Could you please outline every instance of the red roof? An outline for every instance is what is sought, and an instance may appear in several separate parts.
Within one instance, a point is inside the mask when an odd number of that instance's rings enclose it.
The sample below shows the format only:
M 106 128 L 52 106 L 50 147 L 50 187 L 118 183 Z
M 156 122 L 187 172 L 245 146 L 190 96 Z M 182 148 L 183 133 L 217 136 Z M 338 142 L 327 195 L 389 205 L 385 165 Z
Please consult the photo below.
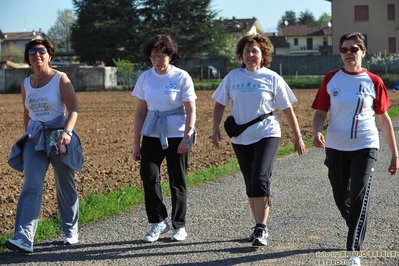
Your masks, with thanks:
M 287 25 L 289 26 L 284 26 L 280 27 L 281 36 L 291 37 L 298 36 L 322 36 L 331 35 L 331 28 L 329 27 L 312 27 L 305 25 Z
M 38 31 L 20 32 L 5 32 L 3 33 L 8 41 L 20 41 L 27 40 L 29 41 L 39 35 L 43 35 L 44 33 L 40 30 Z

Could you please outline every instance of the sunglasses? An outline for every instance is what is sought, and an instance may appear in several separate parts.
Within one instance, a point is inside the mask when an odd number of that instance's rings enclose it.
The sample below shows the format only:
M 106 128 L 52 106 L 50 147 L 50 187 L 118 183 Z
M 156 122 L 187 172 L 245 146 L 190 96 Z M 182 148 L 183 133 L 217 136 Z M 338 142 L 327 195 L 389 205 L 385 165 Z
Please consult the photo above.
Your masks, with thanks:
M 31 48 L 28 50 L 28 54 L 31 55 L 35 55 L 38 51 L 41 54 L 46 54 L 47 52 L 46 48 L 42 47 L 37 47 L 39 48 Z
M 359 51 L 361 49 L 358 47 L 353 46 L 349 48 L 345 47 L 342 47 L 339 49 L 340 53 L 345 54 L 349 51 L 353 54 Z

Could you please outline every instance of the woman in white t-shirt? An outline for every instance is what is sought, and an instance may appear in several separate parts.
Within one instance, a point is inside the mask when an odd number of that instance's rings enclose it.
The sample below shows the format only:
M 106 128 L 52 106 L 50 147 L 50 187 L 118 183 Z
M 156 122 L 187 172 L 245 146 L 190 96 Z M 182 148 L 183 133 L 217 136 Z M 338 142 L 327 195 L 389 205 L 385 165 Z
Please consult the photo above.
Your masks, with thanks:
M 262 115 L 269 116 L 266 118 L 250 126 L 239 135 L 231 138 L 232 145 L 244 178 L 249 204 L 255 220 L 255 225 L 249 239 L 253 246 L 263 246 L 268 244 L 266 239 L 268 235 L 267 220 L 270 207 L 270 186 L 273 167 L 280 142 L 281 134 L 280 124 L 277 115 L 272 112 L 277 109 L 281 110 L 294 134 L 295 140 L 295 149 L 300 156 L 305 151 L 305 146 L 302 140 L 298 123 L 292 105 L 297 99 L 281 76 L 267 68 L 271 61 L 271 52 L 267 38 L 257 35 L 243 37 L 237 44 L 236 53 L 238 59 L 242 62 L 242 66 L 229 72 L 215 91 L 212 97 L 216 101 L 213 112 L 212 142 L 217 148 L 222 137 L 219 127 L 225 108 L 231 101 L 231 113 L 237 124 L 242 125 Z
M 195 138 L 195 131 L 194 126 L 196 118 L 196 108 L 195 104 L 196 96 L 192 79 L 187 72 L 170 64 L 178 58 L 178 46 L 170 36 L 164 35 L 158 35 L 147 40 L 144 46 L 143 53 L 146 59 L 152 62 L 153 67 L 140 75 L 132 93 L 137 98 L 134 119 L 134 138 L 133 159 L 141 162 L 140 169 L 145 195 L 145 203 L 148 220 L 152 225 L 150 229 L 142 239 L 146 242 L 152 242 L 157 241 L 160 235 L 170 230 L 169 225 L 166 219 L 168 215 L 162 196 L 160 170 L 162 161 L 166 158 L 172 201 L 172 214 L 171 218 L 173 228 L 172 241 L 184 241 L 187 235 L 185 228 L 187 205 L 186 178 L 188 161 L 188 156 Z
M 349 229 L 347 237 L 347 251 L 359 251 L 363 242 L 366 230 L 369 205 L 369 193 L 376 162 L 378 157 L 379 141 L 379 136 L 375 121 L 375 115 L 392 154 L 392 158 L 388 170 L 391 175 L 396 174 L 399 165 L 397 148 L 391 120 L 387 112 L 390 103 L 387 90 L 381 78 L 371 73 L 366 69 L 362 68 L 362 60 L 366 54 L 365 37 L 360 33 L 355 32 L 342 35 L 339 44 L 339 49 L 344 66 L 326 74 L 315 97 L 312 107 L 315 111 L 313 121 L 314 147 L 326 148 L 326 155 L 325 164 L 328 168 L 328 175 L 332 188 L 335 202 Z M 330 111 L 326 141 L 322 132 L 327 115 Z

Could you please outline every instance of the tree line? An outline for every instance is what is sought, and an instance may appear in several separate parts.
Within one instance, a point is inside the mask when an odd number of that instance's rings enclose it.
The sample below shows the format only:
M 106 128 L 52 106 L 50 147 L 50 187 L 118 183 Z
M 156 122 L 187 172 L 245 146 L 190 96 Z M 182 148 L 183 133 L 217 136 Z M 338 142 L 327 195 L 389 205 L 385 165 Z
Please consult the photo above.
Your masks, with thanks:
M 219 11 L 212 9 L 212 0 L 80 0 L 73 0 L 74 11 L 67 9 L 57 12 L 57 19 L 55 23 L 46 34 L 52 41 L 56 49 L 56 54 L 72 52 L 78 57 L 79 62 L 89 65 L 101 65 L 113 66 L 121 60 L 132 62 L 143 62 L 147 61 L 142 55 L 142 45 L 148 37 L 159 34 L 169 34 L 175 39 L 179 46 L 181 58 L 190 59 L 213 58 L 224 58 L 229 65 L 239 64 L 235 55 L 235 46 L 239 37 L 224 36 L 225 31 L 223 19 L 219 17 Z M 298 20 L 293 11 L 286 11 L 278 25 L 277 29 L 286 19 L 290 25 L 301 23 L 312 26 L 316 24 L 313 14 L 308 11 L 302 12 Z

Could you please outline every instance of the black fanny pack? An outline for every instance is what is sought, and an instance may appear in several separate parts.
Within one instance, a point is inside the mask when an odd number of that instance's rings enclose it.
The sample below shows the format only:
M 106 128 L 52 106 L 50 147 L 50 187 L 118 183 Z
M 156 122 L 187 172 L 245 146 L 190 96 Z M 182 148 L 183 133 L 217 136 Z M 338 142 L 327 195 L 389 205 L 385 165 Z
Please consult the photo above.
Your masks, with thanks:
M 266 114 L 264 114 L 244 124 L 240 125 L 237 124 L 233 116 L 228 116 L 224 122 L 224 127 L 226 132 L 230 138 L 238 136 L 250 126 L 265 119 L 273 114 L 271 111 L 270 113 Z

